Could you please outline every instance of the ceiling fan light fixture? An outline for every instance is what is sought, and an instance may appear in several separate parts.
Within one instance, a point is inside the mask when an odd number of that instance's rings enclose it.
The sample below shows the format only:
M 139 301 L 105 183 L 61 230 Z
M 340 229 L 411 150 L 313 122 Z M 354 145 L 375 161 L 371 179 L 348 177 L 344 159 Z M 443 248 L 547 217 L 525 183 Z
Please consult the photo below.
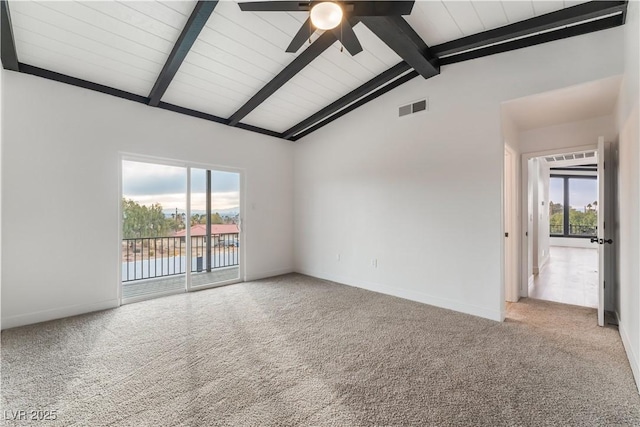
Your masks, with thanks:
M 326 1 L 317 4 L 313 6 L 310 12 L 310 18 L 312 23 L 317 29 L 324 30 L 329 30 L 337 27 L 340 23 L 343 17 L 343 10 L 337 3 Z

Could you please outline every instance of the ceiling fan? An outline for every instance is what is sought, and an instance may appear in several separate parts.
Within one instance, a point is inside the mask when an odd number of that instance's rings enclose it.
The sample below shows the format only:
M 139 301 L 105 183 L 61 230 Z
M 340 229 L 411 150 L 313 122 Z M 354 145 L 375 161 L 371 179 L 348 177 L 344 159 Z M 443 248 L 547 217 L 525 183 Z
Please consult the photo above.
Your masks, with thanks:
M 293 1 L 263 1 L 239 2 L 241 11 L 266 12 L 306 12 L 310 15 L 296 34 L 287 48 L 286 52 L 297 52 L 316 30 L 331 30 L 351 55 L 355 55 L 363 50 L 352 27 L 359 17 L 372 16 L 397 16 L 410 15 L 415 1 L 379 1 L 375 0 L 365 1 L 309 1 L 305 2 Z

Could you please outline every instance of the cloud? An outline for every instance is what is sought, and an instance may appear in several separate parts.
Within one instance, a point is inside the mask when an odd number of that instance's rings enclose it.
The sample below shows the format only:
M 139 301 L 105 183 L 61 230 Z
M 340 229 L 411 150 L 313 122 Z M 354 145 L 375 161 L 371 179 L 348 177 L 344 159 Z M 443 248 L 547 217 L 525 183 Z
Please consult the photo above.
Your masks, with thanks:
M 239 191 L 240 184 L 239 179 L 239 174 L 234 172 L 212 171 L 212 188 L 213 192 L 226 192 Z M 191 183 L 193 192 L 206 192 L 206 171 L 202 169 L 194 169 L 192 171 Z
M 218 210 L 224 210 L 239 207 L 240 204 L 239 199 L 239 192 L 214 192 L 212 195 L 212 211 L 215 212 Z M 192 193 L 191 199 L 192 205 L 191 207 L 192 211 L 201 210 L 206 210 L 206 193 Z
M 184 168 L 169 166 L 137 162 L 123 161 L 122 179 L 123 189 L 123 194 L 130 197 L 135 196 L 186 193 L 186 173 Z
M 148 196 L 162 196 L 158 200 L 162 199 L 169 203 L 179 203 L 178 196 L 185 198 L 187 184 L 186 173 L 186 168 L 146 163 L 141 162 L 123 161 L 123 167 L 122 171 L 123 195 L 128 198 L 146 200 Z M 217 171 L 212 171 L 212 192 L 221 194 L 234 193 L 239 193 L 240 182 L 238 173 Z M 204 193 L 206 189 L 206 170 L 192 168 L 191 185 L 192 197 L 198 193 Z M 223 199 L 227 196 L 218 196 Z
M 186 196 L 182 193 L 176 193 L 174 194 L 148 195 L 136 195 L 124 194 L 123 197 L 132 200 L 141 205 L 148 206 L 158 203 L 162 206 L 163 210 L 172 210 L 177 209 L 180 211 L 186 211 Z M 214 192 L 212 195 L 212 211 L 215 212 L 239 207 L 239 192 Z M 191 211 L 206 211 L 206 193 L 192 193 L 191 200 Z

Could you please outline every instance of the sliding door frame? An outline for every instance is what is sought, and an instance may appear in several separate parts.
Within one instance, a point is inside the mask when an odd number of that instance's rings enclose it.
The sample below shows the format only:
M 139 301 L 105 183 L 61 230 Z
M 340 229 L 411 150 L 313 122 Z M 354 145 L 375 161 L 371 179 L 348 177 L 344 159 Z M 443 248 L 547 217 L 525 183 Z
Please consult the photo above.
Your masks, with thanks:
M 122 272 L 122 245 L 123 235 L 122 206 L 123 188 L 122 169 L 123 161 L 128 161 L 169 166 L 185 168 L 186 172 L 186 216 L 190 225 L 191 211 L 191 168 L 234 173 L 239 174 L 239 208 L 240 212 L 239 219 L 239 225 L 238 278 L 213 284 L 192 287 L 191 273 L 191 226 L 186 227 L 186 255 L 185 287 L 183 291 L 172 291 L 136 298 L 128 299 L 126 303 L 133 303 L 160 297 L 213 288 L 243 282 L 245 278 L 246 243 L 243 218 L 245 206 L 245 169 L 179 160 L 125 152 L 118 152 L 118 191 L 117 216 L 118 229 L 117 236 L 117 257 L 119 261 L 117 274 L 118 280 L 116 281 L 118 305 L 123 305 L 122 292 L 123 281 Z

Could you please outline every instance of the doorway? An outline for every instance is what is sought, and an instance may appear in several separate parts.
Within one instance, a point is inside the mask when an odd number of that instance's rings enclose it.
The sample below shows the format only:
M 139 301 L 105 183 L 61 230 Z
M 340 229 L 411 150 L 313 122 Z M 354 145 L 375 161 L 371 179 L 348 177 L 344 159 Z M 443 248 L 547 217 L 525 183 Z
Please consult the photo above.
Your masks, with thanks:
M 161 160 L 126 156 L 122 158 L 121 191 L 121 240 L 120 251 L 121 279 L 119 289 L 122 304 L 168 295 L 240 282 L 242 273 L 241 192 L 241 172 Z
M 522 163 L 523 173 L 523 200 L 523 230 L 527 240 L 522 245 L 523 252 L 522 261 L 523 268 L 522 283 L 526 283 L 521 292 L 522 296 L 594 308 L 598 309 L 598 325 L 604 325 L 605 308 L 610 310 L 613 305 L 613 285 L 606 290 L 606 282 L 613 283 L 614 268 L 610 261 L 613 243 L 608 237 L 610 230 L 606 230 L 605 215 L 610 215 L 611 204 L 607 197 L 613 193 L 607 190 L 606 183 L 612 184 L 612 179 L 605 177 L 605 159 L 608 155 L 609 150 L 601 137 L 597 146 L 579 147 L 568 152 L 558 151 L 523 155 Z
M 531 163 L 539 166 L 538 185 L 541 190 L 536 198 L 541 201 L 539 216 L 539 236 L 534 238 L 534 259 L 538 263 L 533 265 L 534 281 L 529 297 L 594 308 L 598 308 L 598 249 L 592 240 L 597 237 L 598 203 L 597 162 L 595 150 L 583 153 L 571 153 L 534 159 Z

